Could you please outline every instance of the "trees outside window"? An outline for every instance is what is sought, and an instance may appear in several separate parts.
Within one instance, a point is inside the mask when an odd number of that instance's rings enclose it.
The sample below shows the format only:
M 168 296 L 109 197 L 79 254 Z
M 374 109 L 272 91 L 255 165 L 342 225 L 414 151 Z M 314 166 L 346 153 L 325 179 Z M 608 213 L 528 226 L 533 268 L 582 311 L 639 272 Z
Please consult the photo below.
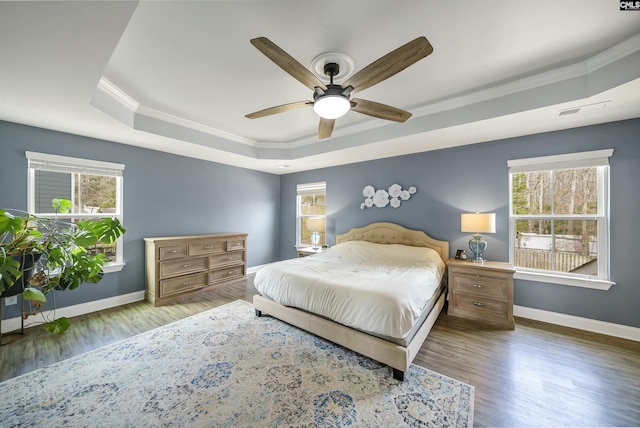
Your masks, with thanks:
M 28 212 L 42 218 L 56 218 L 64 222 L 77 223 L 84 220 L 99 218 L 117 218 L 122 224 L 122 193 L 124 165 L 120 164 L 33 152 L 27 152 L 28 164 Z M 109 259 L 111 265 L 123 264 L 122 247 L 122 239 L 113 244 L 99 244 L 89 251 L 104 253 Z M 68 213 L 53 212 L 51 203 L 52 199 L 69 199 L 72 205 Z M 110 270 L 107 265 L 105 272 Z
M 301 184 L 297 186 L 297 246 L 309 246 L 313 245 L 311 237 L 313 230 L 309 226 L 309 219 L 322 219 L 322 224 L 325 225 L 321 230 L 317 230 L 320 235 L 320 241 L 318 245 L 324 246 L 326 242 L 326 182 L 320 182 L 314 183 Z
M 572 276 L 608 279 L 608 160 L 607 151 L 578 154 L 578 159 L 572 159 L 572 154 L 527 160 L 510 161 L 510 223 L 511 261 L 518 270 Z M 584 156 L 588 153 L 592 153 L 594 157 Z

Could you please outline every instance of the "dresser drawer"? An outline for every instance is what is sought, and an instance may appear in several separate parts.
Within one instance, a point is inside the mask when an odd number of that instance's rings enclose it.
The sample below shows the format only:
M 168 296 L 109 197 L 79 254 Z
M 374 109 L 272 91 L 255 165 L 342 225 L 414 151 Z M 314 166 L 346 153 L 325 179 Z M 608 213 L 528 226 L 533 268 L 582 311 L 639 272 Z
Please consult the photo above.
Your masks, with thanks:
M 209 265 L 210 269 L 214 269 L 219 266 L 222 266 L 230 264 L 235 264 L 244 262 L 244 252 L 238 251 L 220 254 L 210 255 L 209 258 Z
M 172 259 L 186 257 L 188 253 L 187 252 L 187 245 L 177 245 L 175 246 L 168 246 L 159 248 L 159 259 L 162 260 Z
M 200 257 L 198 258 L 193 258 L 177 260 L 176 261 L 160 262 L 160 277 L 163 278 L 190 273 L 204 271 L 208 270 L 208 257 Z
M 510 285 L 509 278 L 501 277 L 497 276 L 493 277 L 489 276 L 474 274 L 463 274 L 454 272 L 453 277 L 453 282 L 451 285 L 453 293 L 457 292 L 470 293 L 487 297 L 499 299 L 507 299 Z
M 222 282 L 230 279 L 236 277 L 242 277 L 244 274 L 244 265 L 239 266 L 235 266 L 224 269 L 219 269 L 210 271 L 209 275 L 210 275 L 209 279 L 210 283 Z
M 221 240 L 217 240 L 215 241 L 204 241 L 196 242 L 189 244 L 189 254 L 190 256 L 206 254 L 225 252 L 225 242 Z
M 199 288 L 202 288 L 208 285 L 208 274 L 204 272 L 202 273 L 194 274 L 182 276 L 170 279 L 162 280 L 160 282 L 160 297 L 165 297 L 174 294 L 178 294 L 187 291 Z
M 243 250 L 245 247 L 245 240 L 243 239 L 238 239 L 236 240 L 227 240 L 226 243 L 226 250 L 228 251 Z

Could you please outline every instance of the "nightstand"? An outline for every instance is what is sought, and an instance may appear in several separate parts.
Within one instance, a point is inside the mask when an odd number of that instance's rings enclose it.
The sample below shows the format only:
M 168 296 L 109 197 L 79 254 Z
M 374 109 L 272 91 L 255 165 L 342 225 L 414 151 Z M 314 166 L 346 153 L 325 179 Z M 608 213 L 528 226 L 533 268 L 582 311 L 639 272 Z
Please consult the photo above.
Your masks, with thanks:
M 326 248 L 318 247 L 320 248 L 315 249 L 312 247 L 303 247 L 297 249 L 297 257 L 302 257 L 309 256 L 315 254 L 321 253 L 321 252 L 326 250 Z
M 509 329 L 515 329 L 515 324 L 513 316 L 513 275 L 516 271 L 510 263 L 487 261 L 481 263 L 465 260 L 449 259 L 447 263 L 448 269 L 449 305 L 447 311 L 449 315 L 470 319 Z

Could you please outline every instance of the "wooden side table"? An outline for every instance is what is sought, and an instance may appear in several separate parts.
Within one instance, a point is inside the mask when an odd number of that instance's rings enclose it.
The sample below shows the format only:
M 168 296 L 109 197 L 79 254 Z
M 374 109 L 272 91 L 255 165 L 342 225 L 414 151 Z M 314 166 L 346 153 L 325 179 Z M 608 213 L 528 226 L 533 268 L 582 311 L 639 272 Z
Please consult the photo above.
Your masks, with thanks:
M 513 275 L 516 271 L 510 263 L 487 261 L 481 263 L 465 260 L 449 259 L 447 263 L 448 269 L 449 305 L 447 314 L 474 320 L 504 328 L 515 329 L 515 324 L 513 316 Z
M 297 249 L 297 257 L 302 257 L 309 256 L 311 255 L 320 253 L 327 249 L 320 247 L 316 249 L 312 247 L 303 247 Z

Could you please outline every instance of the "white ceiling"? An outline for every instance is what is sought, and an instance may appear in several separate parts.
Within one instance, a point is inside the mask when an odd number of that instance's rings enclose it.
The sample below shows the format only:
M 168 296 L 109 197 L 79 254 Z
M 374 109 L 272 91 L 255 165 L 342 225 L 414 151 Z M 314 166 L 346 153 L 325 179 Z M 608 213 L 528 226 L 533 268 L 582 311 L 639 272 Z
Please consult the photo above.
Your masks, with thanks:
M 0 2 L 0 119 L 279 174 L 605 122 L 640 117 L 640 12 L 620 11 L 617 0 L 543 0 L 529 1 L 495 0 L 445 2 L 438 0 L 326 0 L 322 2 L 276 0 L 272 1 Z M 426 36 L 434 48 L 433 54 L 387 80 L 359 93 L 358 97 L 402 108 L 414 114 L 406 123 L 397 124 L 351 112 L 337 120 L 332 138 L 321 140 L 317 137 L 318 118 L 310 108 L 252 120 L 243 115 L 266 107 L 312 99 L 311 91 L 271 62 L 248 42 L 259 35 L 270 39 L 306 67 L 321 52 L 342 52 L 354 59 L 356 71 L 418 36 Z M 560 111 L 586 105 L 576 114 L 559 115 Z

